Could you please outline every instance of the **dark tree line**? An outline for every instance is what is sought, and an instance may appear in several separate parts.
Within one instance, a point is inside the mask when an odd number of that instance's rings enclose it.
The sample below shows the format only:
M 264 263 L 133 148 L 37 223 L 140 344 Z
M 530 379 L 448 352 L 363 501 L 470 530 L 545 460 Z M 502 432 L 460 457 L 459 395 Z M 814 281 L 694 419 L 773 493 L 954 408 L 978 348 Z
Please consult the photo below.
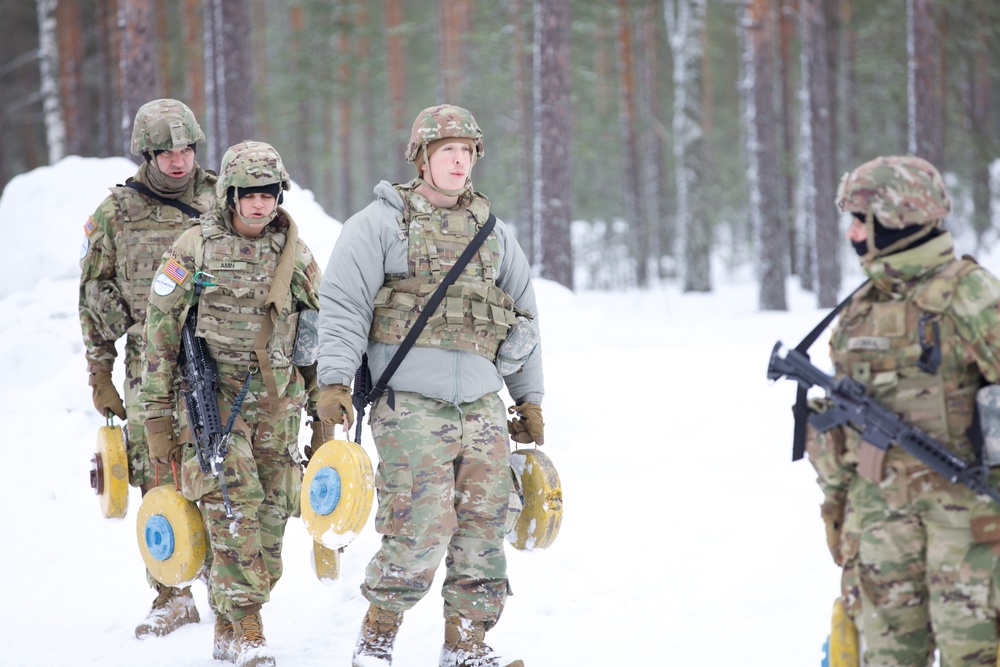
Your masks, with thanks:
M 841 287 L 839 219 L 831 202 L 840 173 L 879 154 L 917 152 L 948 172 L 957 201 L 956 224 L 969 225 L 981 243 L 993 243 L 989 167 L 999 153 L 995 113 L 1000 72 L 1000 3 L 953 0 L 617 0 L 603 3 L 575 0 L 39 0 L 0 3 L 0 23 L 7 28 L 0 50 L 0 181 L 67 155 L 126 155 L 132 117 L 140 104 L 155 97 L 178 97 L 194 109 L 209 139 L 200 162 L 215 169 L 225 147 L 250 136 L 275 144 L 297 183 L 311 190 L 330 213 L 341 220 L 368 201 L 376 179 L 406 180 L 413 170 L 400 159 L 413 115 L 444 100 L 470 107 L 485 130 L 487 156 L 477 167 L 476 180 L 502 218 L 511 223 L 540 274 L 570 286 L 617 288 L 676 279 L 685 291 L 711 291 L 714 266 L 754 265 L 761 309 L 785 309 L 785 280 L 792 274 L 825 305 L 833 304 Z

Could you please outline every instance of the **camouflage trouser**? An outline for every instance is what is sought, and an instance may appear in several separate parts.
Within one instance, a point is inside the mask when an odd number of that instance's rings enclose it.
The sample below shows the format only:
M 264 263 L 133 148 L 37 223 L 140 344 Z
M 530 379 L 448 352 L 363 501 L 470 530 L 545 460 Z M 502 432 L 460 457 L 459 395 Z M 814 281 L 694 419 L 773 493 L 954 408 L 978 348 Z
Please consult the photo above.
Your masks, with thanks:
M 142 368 L 145 362 L 140 350 L 137 337 L 129 335 L 126 346 L 125 381 L 123 400 L 128 422 L 126 447 L 129 467 L 129 481 L 131 485 L 147 490 L 156 486 L 175 483 L 173 471 L 154 464 L 150 461 L 146 442 L 143 416 L 137 400 L 142 378 Z M 174 429 L 184 443 L 191 440 L 182 399 L 178 392 L 176 409 L 173 417 Z
M 909 457 L 889 461 L 884 480 L 879 486 L 859 476 L 851 493 L 854 509 L 859 513 L 861 532 L 857 568 L 863 613 L 857 618 L 865 644 L 866 666 L 932 666 L 935 647 L 939 650 L 941 667 L 996 664 L 998 630 L 996 569 L 1000 544 L 975 544 L 971 527 L 973 517 L 997 512 L 996 508 L 963 486 L 952 485 Z
M 368 565 L 362 589 L 365 598 L 379 607 L 400 613 L 412 607 L 427 593 L 442 558 L 447 554 L 447 570 L 442 591 L 445 617 L 457 615 L 492 626 L 498 620 L 508 594 L 504 540 L 511 480 L 509 443 L 502 400 L 494 393 L 472 402 L 456 405 L 407 392 L 395 392 L 395 411 L 389 408 L 384 397 L 371 408 L 371 427 L 380 459 L 376 476 L 378 503 L 375 528 L 383 535 L 381 548 Z
M 126 379 L 124 390 L 123 401 L 128 419 L 126 450 L 129 469 L 129 481 L 131 485 L 139 487 L 143 496 L 151 489 L 163 485 L 178 485 L 172 468 L 156 464 L 150 461 L 144 435 L 143 422 L 137 400 L 138 389 L 141 383 L 142 359 L 134 347 L 133 336 L 129 336 L 126 348 Z M 156 580 L 147 570 L 146 581 L 158 592 L 168 587 Z M 180 432 L 187 424 L 182 411 L 178 411 L 181 419 L 175 414 L 175 431 Z M 211 566 L 211 552 L 206 551 L 206 568 Z
M 229 440 L 229 450 L 224 460 L 224 472 L 234 517 L 227 519 L 218 478 L 201 470 L 195 447 L 186 445 L 182 475 L 184 496 L 191 500 L 200 500 L 207 527 L 213 559 L 209 580 L 210 597 L 213 607 L 224 616 L 234 621 L 259 610 L 282 575 L 281 552 L 285 527 L 290 517 L 299 515 L 302 472 L 297 442 L 302 409 L 289 410 L 287 401 L 282 401 L 275 418 L 260 408 L 255 397 L 265 392 L 258 372 L 250 386 L 251 393 L 247 398 Z M 232 396 L 218 400 L 223 424 L 228 420 Z

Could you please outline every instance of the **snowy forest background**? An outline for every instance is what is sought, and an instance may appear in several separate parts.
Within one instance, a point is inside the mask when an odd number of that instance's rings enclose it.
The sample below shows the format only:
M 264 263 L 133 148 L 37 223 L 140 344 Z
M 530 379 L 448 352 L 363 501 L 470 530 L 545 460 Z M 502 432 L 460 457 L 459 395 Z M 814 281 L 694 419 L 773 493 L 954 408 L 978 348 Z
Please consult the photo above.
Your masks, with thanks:
M 794 275 L 821 307 L 832 307 L 842 286 L 841 222 L 832 204 L 840 174 L 877 154 L 919 153 L 945 172 L 957 208 L 948 225 L 971 232 L 979 253 L 997 241 L 991 220 L 991 166 L 1000 151 L 995 109 L 1000 107 L 1000 3 L 957 0 L 161 0 L 1 0 L 0 13 L 0 181 L 68 156 L 126 156 L 133 115 L 142 103 L 158 97 L 177 97 L 192 106 L 209 138 L 198 162 L 215 170 L 225 147 L 247 137 L 267 141 L 279 149 L 295 182 L 310 190 L 325 210 L 341 221 L 368 202 L 375 181 L 408 179 L 412 169 L 400 160 L 413 116 L 424 107 L 446 101 L 470 107 L 485 132 L 486 156 L 474 174 L 477 188 L 490 195 L 494 211 L 514 227 L 538 274 L 571 288 L 623 289 L 675 280 L 684 292 L 713 292 L 710 256 L 734 267 L 752 265 L 761 310 L 787 310 L 787 276 Z

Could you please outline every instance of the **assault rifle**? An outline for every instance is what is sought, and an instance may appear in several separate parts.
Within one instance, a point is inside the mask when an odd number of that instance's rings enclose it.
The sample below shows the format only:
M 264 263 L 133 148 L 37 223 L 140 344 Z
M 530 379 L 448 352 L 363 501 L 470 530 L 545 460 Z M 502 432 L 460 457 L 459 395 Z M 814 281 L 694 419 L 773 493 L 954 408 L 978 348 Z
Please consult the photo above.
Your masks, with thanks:
M 353 385 L 352 402 L 356 412 L 355 433 L 355 443 L 360 444 L 361 440 L 362 426 L 363 418 L 365 414 L 365 409 L 370 402 L 369 397 L 373 389 L 372 377 L 368 365 L 368 359 L 366 352 L 362 357 L 362 363 L 356 371 Z
M 972 464 L 957 456 L 926 432 L 905 422 L 900 416 L 881 405 L 868 395 L 864 384 L 850 377 L 834 378 L 812 365 L 805 354 L 795 349 L 788 349 L 779 340 L 772 350 L 767 372 L 768 379 L 772 381 L 787 377 L 806 389 L 816 385 L 823 388 L 833 403 L 827 411 L 809 416 L 809 423 L 821 433 L 844 424 L 859 432 L 865 441 L 884 451 L 894 442 L 951 483 L 961 483 L 977 493 L 986 495 L 1000 503 L 1000 493 L 986 482 L 990 468 L 981 464 Z
M 192 307 L 189 311 L 181 332 L 182 348 L 181 360 L 182 380 L 187 388 L 180 391 L 185 403 L 189 423 L 194 436 L 200 466 L 203 473 L 211 472 L 218 477 L 223 497 L 226 516 L 232 518 L 233 514 L 222 463 L 228 451 L 228 431 L 224 431 L 218 407 L 217 396 L 218 374 L 217 366 L 208 351 L 204 339 L 196 337 L 197 308 Z

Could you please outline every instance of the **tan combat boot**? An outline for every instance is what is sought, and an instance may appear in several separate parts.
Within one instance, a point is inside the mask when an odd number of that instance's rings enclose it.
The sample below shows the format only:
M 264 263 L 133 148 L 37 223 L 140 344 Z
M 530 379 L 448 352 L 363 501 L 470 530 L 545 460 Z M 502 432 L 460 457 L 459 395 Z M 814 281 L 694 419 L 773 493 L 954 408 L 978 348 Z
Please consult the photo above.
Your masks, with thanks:
M 232 645 L 237 667 L 274 667 L 276 663 L 275 658 L 270 651 L 263 634 L 260 614 L 259 612 L 245 616 L 233 623 L 235 633 L 235 637 Z
M 385 610 L 371 604 L 363 622 L 352 659 L 352 667 L 390 667 L 393 644 L 401 623 L 403 614 Z
M 143 639 L 152 636 L 163 636 L 171 633 L 182 626 L 191 623 L 198 623 L 200 618 L 189 587 L 179 588 L 164 586 L 159 592 L 153 603 L 150 611 L 146 617 L 135 629 L 136 638 Z
M 217 660 L 224 660 L 230 662 L 235 662 L 236 658 L 236 653 L 233 645 L 235 632 L 233 622 L 221 615 L 217 615 L 215 623 L 214 633 L 213 658 Z
M 452 615 L 446 619 L 444 644 L 439 661 L 439 667 L 525 667 L 522 660 L 506 660 L 484 643 L 485 627 L 482 622 L 475 622 Z

